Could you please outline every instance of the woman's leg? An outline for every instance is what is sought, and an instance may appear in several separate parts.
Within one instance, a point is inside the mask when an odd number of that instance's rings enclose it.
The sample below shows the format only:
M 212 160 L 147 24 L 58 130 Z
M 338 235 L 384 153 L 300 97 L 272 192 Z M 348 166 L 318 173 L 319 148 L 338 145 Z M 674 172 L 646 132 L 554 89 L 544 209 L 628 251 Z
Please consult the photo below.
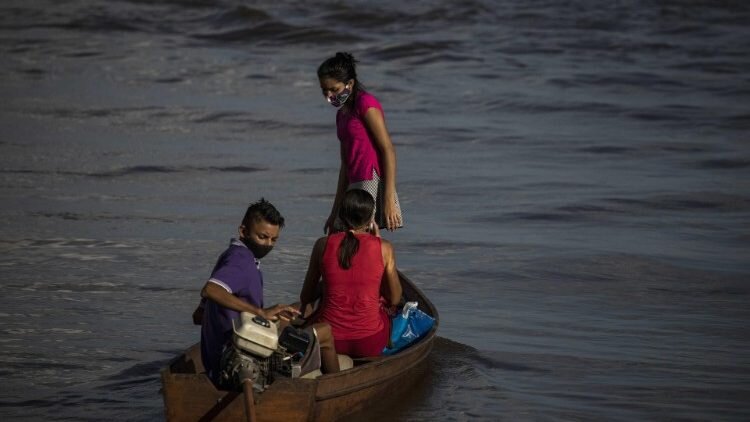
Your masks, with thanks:
M 337 354 L 335 349 L 333 336 L 329 323 L 321 323 L 312 324 L 315 331 L 320 345 L 321 359 L 321 371 L 326 374 L 340 372 L 339 363 Z

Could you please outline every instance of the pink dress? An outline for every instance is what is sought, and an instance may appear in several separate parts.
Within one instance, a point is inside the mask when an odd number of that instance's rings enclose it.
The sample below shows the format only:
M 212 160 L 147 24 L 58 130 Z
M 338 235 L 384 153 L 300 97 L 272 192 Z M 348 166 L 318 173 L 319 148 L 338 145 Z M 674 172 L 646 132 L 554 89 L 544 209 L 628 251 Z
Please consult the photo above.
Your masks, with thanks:
M 386 226 L 384 212 L 384 183 L 382 179 L 381 165 L 377 149 L 365 124 L 364 117 L 368 110 L 374 108 L 380 111 L 385 119 L 384 113 L 381 105 L 373 95 L 363 91 L 357 97 L 353 112 L 347 113 L 343 109 L 338 111 L 336 120 L 337 128 L 337 135 L 342 145 L 347 167 L 348 190 L 355 189 L 361 189 L 370 193 L 375 201 L 375 211 L 374 218 L 380 229 Z M 397 194 L 395 194 L 395 205 L 398 216 L 402 217 L 401 209 Z
M 338 111 L 336 120 L 337 128 L 337 135 L 343 147 L 347 165 L 347 175 L 349 183 L 372 180 L 374 170 L 378 175 L 382 175 L 377 151 L 364 122 L 364 117 L 369 108 L 376 108 L 384 115 L 382 107 L 376 98 L 367 92 L 361 92 L 356 99 L 356 103 L 352 113 L 347 113 L 343 109 Z

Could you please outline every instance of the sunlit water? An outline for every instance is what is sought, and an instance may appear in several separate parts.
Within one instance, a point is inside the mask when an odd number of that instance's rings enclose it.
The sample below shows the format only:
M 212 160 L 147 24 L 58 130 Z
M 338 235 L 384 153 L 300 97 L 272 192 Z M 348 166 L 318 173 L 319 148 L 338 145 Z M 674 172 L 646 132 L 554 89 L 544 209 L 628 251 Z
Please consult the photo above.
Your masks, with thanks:
M 189 318 L 214 261 L 235 231 L 247 203 L 264 196 L 277 205 L 289 222 L 275 251 L 263 261 L 268 302 L 291 301 L 298 295 L 310 250 L 330 209 L 338 168 L 333 109 L 322 100 L 314 73 L 321 60 L 343 49 L 361 59 L 360 79 L 382 102 L 398 156 L 398 186 L 407 228 L 387 236 L 396 246 L 399 268 L 418 284 L 441 311 L 440 338 L 414 392 L 399 403 L 362 416 L 375 420 L 749 420 L 750 416 L 749 294 L 750 194 L 750 50 L 750 8 L 742 2 L 552 2 L 548 1 L 394 2 L 256 2 L 172 1 L 5 1 L 0 7 L 0 200 L 0 266 L 4 305 L 0 311 L 0 415 L 9 420 L 159 420 L 163 415 L 158 370 L 199 337 Z

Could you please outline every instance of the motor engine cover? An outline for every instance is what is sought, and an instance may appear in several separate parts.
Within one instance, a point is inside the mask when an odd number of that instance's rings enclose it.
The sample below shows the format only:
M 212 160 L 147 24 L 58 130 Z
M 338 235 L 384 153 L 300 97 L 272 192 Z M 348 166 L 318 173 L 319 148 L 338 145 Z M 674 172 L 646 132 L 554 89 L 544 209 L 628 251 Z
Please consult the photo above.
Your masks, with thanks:
M 265 358 L 269 357 L 278 349 L 278 329 L 275 323 L 264 318 L 248 312 L 241 312 L 239 318 L 233 320 L 233 343 L 236 348 L 249 354 Z

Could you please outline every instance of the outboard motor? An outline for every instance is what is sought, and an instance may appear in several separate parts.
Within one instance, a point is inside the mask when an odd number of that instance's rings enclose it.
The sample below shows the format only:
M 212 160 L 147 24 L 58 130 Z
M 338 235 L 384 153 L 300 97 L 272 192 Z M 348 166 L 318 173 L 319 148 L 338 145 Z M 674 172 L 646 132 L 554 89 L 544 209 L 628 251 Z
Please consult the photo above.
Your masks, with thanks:
M 241 391 L 243 382 L 248 379 L 252 381 L 254 390 L 261 393 L 277 377 L 296 377 L 300 375 L 301 362 L 307 352 L 312 340 L 307 332 L 288 326 L 279 337 L 277 324 L 266 319 L 248 312 L 242 312 L 239 317 L 233 321 L 233 335 L 231 345 L 226 346 L 221 359 L 220 385 L 224 388 L 232 390 Z

